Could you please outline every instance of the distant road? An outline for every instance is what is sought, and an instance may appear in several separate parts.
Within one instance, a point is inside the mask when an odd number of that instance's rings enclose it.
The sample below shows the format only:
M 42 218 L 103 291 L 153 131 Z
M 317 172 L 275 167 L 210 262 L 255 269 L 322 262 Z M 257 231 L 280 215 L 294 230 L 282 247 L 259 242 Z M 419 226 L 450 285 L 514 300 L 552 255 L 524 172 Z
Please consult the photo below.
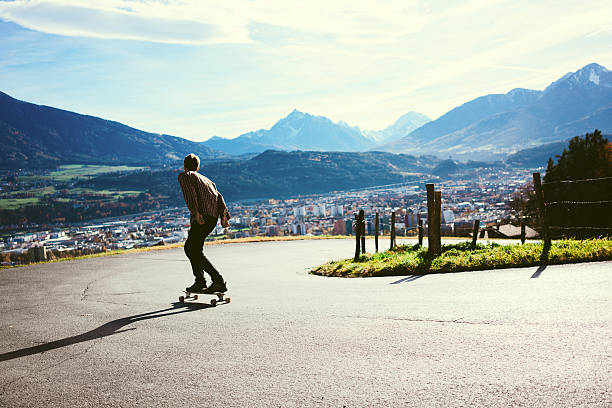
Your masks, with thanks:
M 176 302 L 182 288 L 191 283 L 192 276 L 182 248 L 0 270 L 0 407 L 135 407 L 207 407 L 520 406 L 612 407 L 612 309 L 611 304 L 612 262 L 459 273 L 444 275 L 350 279 L 308 276 L 307 269 L 329 260 L 352 256 L 353 240 L 314 240 L 206 246 L 205 251 L 226 277 L 232 302 L 212 308 L 200 303 L 186 305 Z

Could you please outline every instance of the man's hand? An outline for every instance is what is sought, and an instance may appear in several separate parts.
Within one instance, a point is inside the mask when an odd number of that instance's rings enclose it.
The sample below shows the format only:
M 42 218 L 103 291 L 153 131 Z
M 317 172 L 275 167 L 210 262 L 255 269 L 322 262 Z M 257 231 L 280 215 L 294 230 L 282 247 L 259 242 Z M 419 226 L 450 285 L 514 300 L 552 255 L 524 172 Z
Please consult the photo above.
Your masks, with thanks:
M 196 213 L 194 216 L 195 221 L 199 224 L 204 224 L 204 220 L 202 215 L 200 213 Z

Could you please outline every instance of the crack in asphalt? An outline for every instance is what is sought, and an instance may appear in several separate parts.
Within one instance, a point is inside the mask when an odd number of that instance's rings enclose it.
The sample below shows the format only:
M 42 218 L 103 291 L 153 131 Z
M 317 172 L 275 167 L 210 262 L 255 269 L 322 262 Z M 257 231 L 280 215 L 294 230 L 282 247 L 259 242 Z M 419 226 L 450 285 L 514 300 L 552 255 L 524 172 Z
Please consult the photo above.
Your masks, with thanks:
M 89 282 L 86 286 L 84 290 L 82 291 L 81 296 L 81 301 L 83 301 L 87 298 L 89 289 L 91 284 L 92 285 L 95 281 L 96 280 Z
M 467 321 L 460 318 L 452 320 L 434 319 L 425 319 L 407 318 L 385 317 L 354 316 L 346 316 L 344 317 L 353 318 L 373 320 L 389 320 L 396 321 L 419 322 L 442 323 L 464 324 L 475 325 L 499 325 L 502 324 L 498 322 L 486 321 Z
M 127 303 L 122 303 L 107 301 L 99 300 L 95 300 L 92 302 L 106 304 L 118 305 L 125 306 L 129 306 L 129 304 Z

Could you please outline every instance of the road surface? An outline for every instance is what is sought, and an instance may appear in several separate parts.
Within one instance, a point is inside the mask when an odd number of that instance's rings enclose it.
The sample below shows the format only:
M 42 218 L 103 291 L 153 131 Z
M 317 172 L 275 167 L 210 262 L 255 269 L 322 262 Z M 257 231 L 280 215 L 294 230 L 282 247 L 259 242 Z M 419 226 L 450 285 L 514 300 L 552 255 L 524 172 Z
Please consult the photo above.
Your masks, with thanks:
M 208 246 L 204 249 L 226 278 L 232 302 L 212 308 L 200 302 L 185 305 L 177 302 L 181 289 L 193 282 L 189 266 L 182 249 L 176 249 L 0 270 L 0 407 L 85 407 L 184 406 L 217 407 L 510 406 L 612 406 L 612 309 L 611 304 L 612 262 L 423 276 L 350 279 L 309 276 L 307 269 L 332 259 L 351 257 L 353 250 L 352 240 L 272 242 Z

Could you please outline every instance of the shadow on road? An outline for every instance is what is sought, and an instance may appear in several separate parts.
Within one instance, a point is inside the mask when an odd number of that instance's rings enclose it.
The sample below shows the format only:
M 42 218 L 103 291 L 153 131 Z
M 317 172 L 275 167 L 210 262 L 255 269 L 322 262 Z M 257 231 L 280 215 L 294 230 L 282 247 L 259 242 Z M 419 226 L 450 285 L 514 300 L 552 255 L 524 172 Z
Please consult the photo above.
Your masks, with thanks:
M 41 353 L 55 349 L 93 340 L 136 329 L 134 328 L 128 328 L 121 330 L 125 326 L 139 321 L 157 318 L 189 312 L 204 309 L 213 306 L 199 303 L 184 303 L 174 302 L 171 307 L 164 309 L 131 316 L 111 321 L 88 332 L 78 335 L 35 346 L 0 354 L 0 361 L 5 361 Z
M 531 277 L 532 279 L 534 278 L 538 278 L 545 269 L 546 269 L 547 265 L 540 265 L 536 271 Z
M 411 282 L 418 279 L 423 277 L 423 275 L 412 275 L 390 283 L 391 284 L 396 284 L 408 282 Z

